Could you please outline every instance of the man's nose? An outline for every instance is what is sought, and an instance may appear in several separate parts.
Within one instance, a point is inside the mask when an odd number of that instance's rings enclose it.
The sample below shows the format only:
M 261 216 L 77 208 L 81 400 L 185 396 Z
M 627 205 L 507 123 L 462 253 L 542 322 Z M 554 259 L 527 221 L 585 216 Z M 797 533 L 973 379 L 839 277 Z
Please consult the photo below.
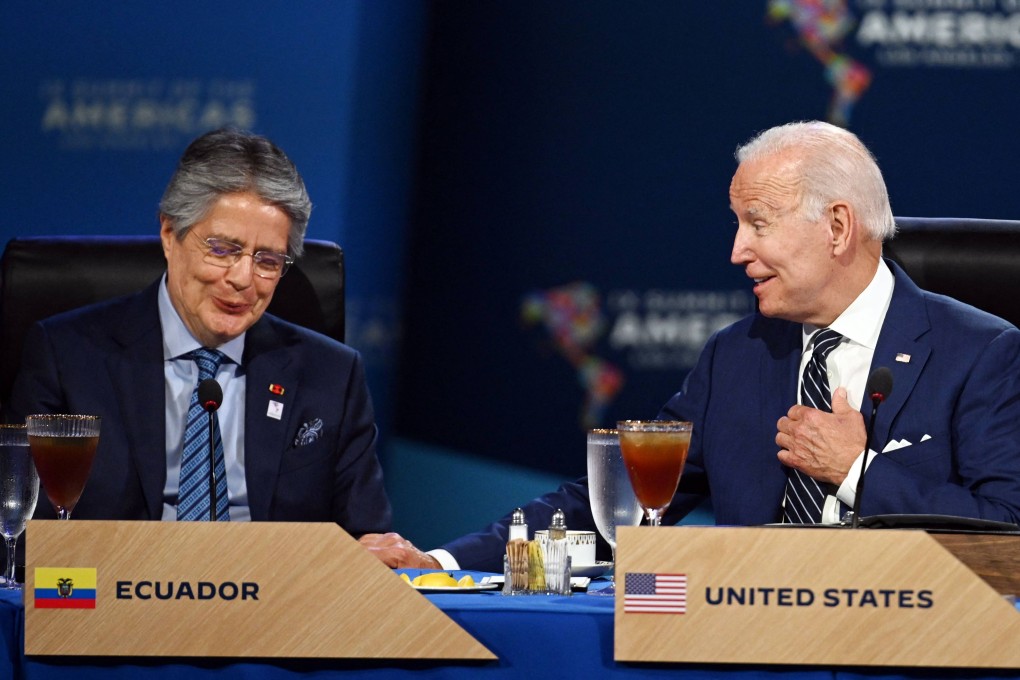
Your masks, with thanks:
M 746 237 L 742 228 L 738 227 L 735 234 L 730 258 L 731 263 L 737 265 L 741 265 L 749 262 L 751 258 L 747 243 Z
M 235 263 L 228 268 L 227 275 L 227 281 L 239 289 L 248 287 L 252 284 L 254 276 L 254 262 L 253 257 L 247 254 L 243 254 Z

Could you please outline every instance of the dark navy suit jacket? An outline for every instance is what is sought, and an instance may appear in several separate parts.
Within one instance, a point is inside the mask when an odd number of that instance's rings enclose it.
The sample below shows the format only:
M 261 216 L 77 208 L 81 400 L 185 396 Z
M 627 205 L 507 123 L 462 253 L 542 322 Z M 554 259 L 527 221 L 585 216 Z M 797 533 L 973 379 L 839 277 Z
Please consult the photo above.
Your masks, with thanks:
M 909 441 L 911 445 L 875 456 L 869 466 L 861 516 L 892 513 L 933 513 L 1020 522 L 1020 331 L 1007 322 L 949 298 L 922 291 L 891 261 L 895 284 L 892 300 L 876 348 L 871 369 L 884 365 L 893 372 L 893 391 L 878 410 L 872 449 L 882 451 L 891 440 Z M 776 423 L 797 400 L 798 371 L 802 347 L 801 324 L 754 314 L 712 335 L 681 390 L 664 406 L 658 417 L 692 421 L 694 428 L 689 456 L 678 490 L 663 522 L 674 523 L 709 497 L 719 525 L 757 525 L 778 521 L 787 476 L 776 456 Z M 595 530 L 589 507 L 586 480 L 582 477 L 524 507 L 530 526 L 544 529 L 556 508 L 565 509 L 569 529 Z M 444 545 L 464 568 L 500 571 L 509 515 L 482 531 Z M 870 417 L 870 401 L 864 407 L 866 419 Z M 600 550 L 600 558 L 608 558 L 608 548 Z
M 246 377 L 244 453 L 246 483 L 252 521 L 335 521 L 353 535 L 390 530 L 391 508 L 383 487 L 382 473 L 376 454 L 377 431 L 360 355 L 342 343 L 266 314 L 247 331 L 242 370 Z M 5 416 L 16 423 L 31 413 L 78 413 L 102 416 L 100 441 L 91 475 L 73 516 L 84 519 L 160 520 L 166 474 L 165 399 L 162 333 L 158 315 L 158 281 L 140 293 L 61 314 L 33 326 L 26 339 L 24 359 Z M 319 436 L 313 441 L 297 437 L 303 426 L 318 421 L 323 421 Z M 35 517 L 53 517 L 53 509 L 41 491 Z M 283 403 L 281 420 L 266 416 L 270 399 Z M 270 392 L 270 384 L 284 387 L 283 395 Z

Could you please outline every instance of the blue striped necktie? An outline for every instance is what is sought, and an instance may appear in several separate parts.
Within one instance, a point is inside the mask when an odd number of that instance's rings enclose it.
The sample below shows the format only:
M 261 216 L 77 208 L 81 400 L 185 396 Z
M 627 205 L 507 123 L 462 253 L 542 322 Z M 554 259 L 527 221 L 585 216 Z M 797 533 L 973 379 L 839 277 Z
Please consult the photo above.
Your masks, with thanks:
M 831 413 L 831 393 L 828 380 L 826 361 L 828 355 L 843 339 L 842 334 L 830 329 L 823 329 L 815 333 L 812 342 L 812 355 L 804 371 L 801 389 L 801 404 Z M 825 499 L 828 494 L 828 484 L 823 484 L 793 468 L 787 468 L 787 482 L 783 521 L 787 523 L 813 524 L 820 523 Z
M 209 462 L 209 415 L 199 403 L 197 383 L 191 399 L 187 416 L 180 473 L 177 514 L 178 521 L 208 521 L 210 513 Z M 213 413 L 214 425 L 216 491 L 216 513 L 218 521 L 229 521 L 227 488 L 223 447 L 218 420 Z M 183 356 L 195 361 L 199 369 L 198 383 L 214 377 L 225 356 L 218 351 L 201 348 Z

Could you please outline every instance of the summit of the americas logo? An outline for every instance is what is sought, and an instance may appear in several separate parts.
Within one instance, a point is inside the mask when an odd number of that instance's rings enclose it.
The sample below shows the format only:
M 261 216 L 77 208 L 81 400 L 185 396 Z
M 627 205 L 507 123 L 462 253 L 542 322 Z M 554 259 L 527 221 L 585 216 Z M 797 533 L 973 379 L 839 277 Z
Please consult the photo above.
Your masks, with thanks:
M 874 81 L 887 69 L 944 69 L 1000 71 L 1020 67 L 1020 0 L 767 0 L 766 20 L 775 27 L 792 27 L 794 54 L 803 50 L 822 66 L 825 79 L 832 88 L 827 117 L 834 124 L 848 126 L 853 109 Z

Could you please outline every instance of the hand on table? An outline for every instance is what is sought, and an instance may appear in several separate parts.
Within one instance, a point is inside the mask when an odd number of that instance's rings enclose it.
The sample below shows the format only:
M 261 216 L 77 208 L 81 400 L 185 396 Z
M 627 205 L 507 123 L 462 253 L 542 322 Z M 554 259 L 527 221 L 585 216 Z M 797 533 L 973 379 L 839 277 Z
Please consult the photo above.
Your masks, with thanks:
M 359 543 L 389 567 L 394 568 L 415 568 L 438 569 L 442 568 L 438 561 L 433 557 L 421 551 L 409 541 L 395 532 L 391 532 L 384 534 L 366 534 L 359 539 Z

